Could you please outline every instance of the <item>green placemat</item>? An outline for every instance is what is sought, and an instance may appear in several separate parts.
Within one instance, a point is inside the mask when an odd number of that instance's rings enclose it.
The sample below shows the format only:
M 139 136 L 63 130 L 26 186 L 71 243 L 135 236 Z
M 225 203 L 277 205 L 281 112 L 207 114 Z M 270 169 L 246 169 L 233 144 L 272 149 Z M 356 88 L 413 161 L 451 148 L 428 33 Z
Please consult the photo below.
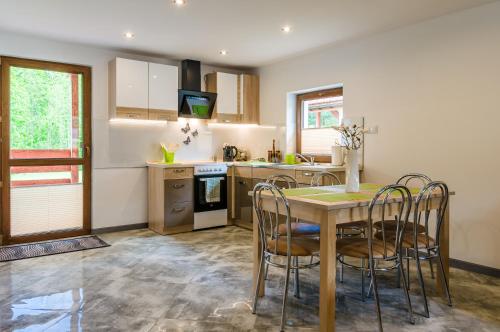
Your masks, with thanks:
M 377 192 L 384 187 L 384 185 L 369 183 L 361 183 L 360 186 L 360 190 L 363 191 L 367 191 L 376 193 Z M 409 188 L 410 191 L 412 195 L 418 194 L 420 192 L 420 188 Z
M 364 193 L 325 193 L 327 194 L 305 195 L 304 194 L 303 198 L 325 202 L 333 203 L 337 202 L 352 201 L 360 201 L 371 200 L 373 197 L 373 195 Z
M 286 196 L 290 197 L 297 196 L 301 196 L 317 194 L 322 194 L 329 193 L 329 191 L 316 188 L 295 188 L 291 189 L 284 189 L 283 192 Z

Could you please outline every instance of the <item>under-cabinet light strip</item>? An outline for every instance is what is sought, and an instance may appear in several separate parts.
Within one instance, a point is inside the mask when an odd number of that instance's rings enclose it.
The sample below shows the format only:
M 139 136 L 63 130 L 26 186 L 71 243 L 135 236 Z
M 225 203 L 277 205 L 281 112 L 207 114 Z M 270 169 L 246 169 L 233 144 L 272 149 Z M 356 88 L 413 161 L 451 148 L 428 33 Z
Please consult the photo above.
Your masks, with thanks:
M 275 126 L 269 126 L 254 124 L 248 124 L 228 123 L 208 123 L 209 128 L 210 127 L 219 128 L 253 128 L 270 129 L 274 129 L 277 127 Z
M 134 125 L 132 124 L 145 125 L 166 125 L 168 121 L 164 120 L 151 120 L 139 119 L 119 118 L 113 118 L 109 120 L 110 123 L 115 124 L 129 124 Z

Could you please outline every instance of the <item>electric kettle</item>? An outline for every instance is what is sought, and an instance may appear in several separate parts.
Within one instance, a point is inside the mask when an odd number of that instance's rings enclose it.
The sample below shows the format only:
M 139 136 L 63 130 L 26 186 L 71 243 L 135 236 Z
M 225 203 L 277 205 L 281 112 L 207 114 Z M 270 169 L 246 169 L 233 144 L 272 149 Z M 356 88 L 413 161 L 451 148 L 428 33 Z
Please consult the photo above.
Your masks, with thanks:
M 225 145 L 223 147 L 223 161 L 225 162 L 229 162 L 234 161 L 235 157 L 237 156 L 238 150 L 235 146 Z

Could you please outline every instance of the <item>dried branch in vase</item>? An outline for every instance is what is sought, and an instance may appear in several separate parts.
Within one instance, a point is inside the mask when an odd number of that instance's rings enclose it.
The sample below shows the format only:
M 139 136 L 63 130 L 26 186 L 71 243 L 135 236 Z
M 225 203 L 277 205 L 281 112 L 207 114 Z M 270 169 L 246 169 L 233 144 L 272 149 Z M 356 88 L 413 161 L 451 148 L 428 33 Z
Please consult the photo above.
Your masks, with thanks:
M 356 150 L 360 149 L 363 143 L 363 134 L 368 131 L 359 126 L 355 124 L 351 126 L 343 126 L 345 125 L 331 127 L 340 133 L 342 138 L 342 141 L 340 145 L 344 147 L 348 150 Z

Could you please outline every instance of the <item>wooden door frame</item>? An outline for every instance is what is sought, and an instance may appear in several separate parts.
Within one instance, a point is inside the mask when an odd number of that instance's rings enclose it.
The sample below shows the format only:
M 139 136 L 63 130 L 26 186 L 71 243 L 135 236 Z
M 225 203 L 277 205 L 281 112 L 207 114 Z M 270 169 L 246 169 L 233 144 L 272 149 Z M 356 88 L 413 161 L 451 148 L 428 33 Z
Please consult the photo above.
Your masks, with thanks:
M 47 240 L 64 237 L 69 237 L 90 234 L 91 230 L 91 177 L 92 173 L 91 164 L 91 149 L 92 145 L 91 130 L 91 67 L 76 65 L 10 57 L 0 57 L 1 71 L 0 85 L 1 127 L 2 140 L 0 164 L 1 168 L 2 194 L 2 222 L 3 244 L 21 243 Z M 62 72 L 73 74 L 82 74 L 83 94 L 82 106 L 83 112 L 83 157 L 79 158 L 31 159 L 18 159 L 10 160 L 10 66 L 34 69 L 38 69 Z M 10 166 L 55 166 L 58 165 L 83 165 L 83 224 L 81 229 L 32 234 L 12 237 L 10 233 Z
M 296 95 L 296 149 L 297 153 L 302 153 L 302 147 L 301 143 L 302 139 L 302 109 L 303 101 L 313 99 L 332 97 L 343 96 L 343 87 L 329 89 L 316 91 Z M 327 155 L 315 155 L 315 161 L 320 162 L 324 162 L 331 163 L 331 154 Z

